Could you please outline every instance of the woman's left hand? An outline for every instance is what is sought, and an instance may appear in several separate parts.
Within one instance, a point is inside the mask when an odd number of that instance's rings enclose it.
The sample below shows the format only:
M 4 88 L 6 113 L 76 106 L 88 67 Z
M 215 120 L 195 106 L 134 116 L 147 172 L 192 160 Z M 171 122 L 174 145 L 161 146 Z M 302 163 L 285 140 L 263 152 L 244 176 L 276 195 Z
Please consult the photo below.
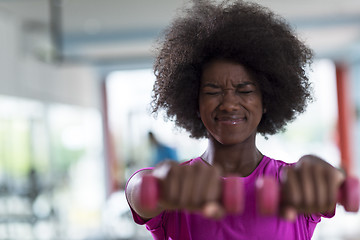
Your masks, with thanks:
M 328 163 L 318 157 L 311 155 L 305 155 L 296 164 L 290 167 L 286 167 L 282 173 L 281 181 L 282 183 L 281 191 L 282 201 L 280 211 L 282 216 L 289 220 L 295 220 L 298 213 L 310 214 L 313 213 L 320 213 L 324 214 L 334 212 L 337 200 L 338 192 L 341 185 L 344 182 L 345 176 L 340 170 L 335 168 Z

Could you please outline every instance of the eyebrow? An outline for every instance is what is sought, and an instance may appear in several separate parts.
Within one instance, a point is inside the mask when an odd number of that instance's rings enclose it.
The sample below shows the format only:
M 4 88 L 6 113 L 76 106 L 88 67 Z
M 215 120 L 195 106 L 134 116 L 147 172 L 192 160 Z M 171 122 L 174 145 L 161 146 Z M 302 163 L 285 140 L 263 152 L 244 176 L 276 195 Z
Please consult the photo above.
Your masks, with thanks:
M 207 87 L 216 88 L 221 88 L 217 85 L 212 83 L 208 83 L 204 85 L 203 84 L 203 88 Z
M 254 85 L 255 86 L 257 85 L 253 82 L 248 82 L 250 81 L 242 83 L 236 85 L 237 88 L 241 88 L 245 87 L 249 85 Z

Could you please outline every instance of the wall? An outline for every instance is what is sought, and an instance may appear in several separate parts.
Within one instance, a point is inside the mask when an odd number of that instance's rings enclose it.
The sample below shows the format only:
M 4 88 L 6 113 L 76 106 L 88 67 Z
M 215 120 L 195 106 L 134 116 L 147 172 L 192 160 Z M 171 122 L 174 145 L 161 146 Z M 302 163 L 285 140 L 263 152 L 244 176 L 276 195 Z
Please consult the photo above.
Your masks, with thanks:
M 31 34 L 24 30 L 25 29 L 15 16 L 5 12 L 0 12 L 0 95 L 8 95 L 35 99 L 46 102 L 59 102 L 72 105 L 79 105 L 79 106 L 100 108 L 100 87 L 97 74 L 90 66 L 66 63 L 62 64 L 55 64 L 40 58 L 39 55 L 34 54 L 37 49 L 34 47 L 39 45 L 38 39 L 34 38 Z M 51 48 L 43 50 L 42 52 L 51 51 Z

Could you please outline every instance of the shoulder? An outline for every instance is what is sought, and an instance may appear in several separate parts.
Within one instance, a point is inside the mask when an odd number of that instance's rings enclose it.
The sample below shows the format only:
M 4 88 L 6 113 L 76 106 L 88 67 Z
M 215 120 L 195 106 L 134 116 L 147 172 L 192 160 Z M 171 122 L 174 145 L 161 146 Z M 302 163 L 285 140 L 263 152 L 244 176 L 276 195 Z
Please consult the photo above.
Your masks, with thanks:
M 284 161 L 271 158 L 267 156 L 264 156 L 258 167 L 259 175 L 270 175 L 279 178 L 282 170 L 285 167 L 293 165 L 295 163 L 288 163 Z
M 262 162 L 264 162 L 264 165 L 270 165 L 275 167 L 290 166 L 294 165 L 296 163 L 292 163 L 286 162 L 285 161 L 272 158 L 269 157 L 264 155 L 263 160 L 262 158 Z

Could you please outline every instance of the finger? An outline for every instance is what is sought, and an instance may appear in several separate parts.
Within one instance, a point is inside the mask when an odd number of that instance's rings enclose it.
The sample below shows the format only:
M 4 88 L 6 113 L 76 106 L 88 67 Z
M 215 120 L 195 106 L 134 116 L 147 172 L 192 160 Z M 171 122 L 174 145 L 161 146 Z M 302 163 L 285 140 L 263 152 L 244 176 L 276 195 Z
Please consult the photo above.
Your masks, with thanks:
M 314 209 L 308 209 L 312 212 L 322 212 L 327 210 L 328 208 L 328 200 L 327 200 L 329 196 L 328 194 L 329 190 L 329 182 L 327 182 L 326 174 L 325 171 L 322 166 L 318 165 L 314 165 L 312 169 L 312 177 L 314 180 L 314 189 L 313 193 L 315 197 L 314 202 Z
M 294 222 L 295 221 L 297 217 L 297 213 L 298 213 L 296 209 L 293 207 L 287 207 L 282 210 L 283 211 L 282 216 L 287 220 L 291 222 Z
M 193 186 L 197 184 L 194 180 L 195 180 L 195 168 L 192 166 L 183 166 L 183 170 L 182 183 L 180 187 L 180 196 L 179 203 L 181 208 L 185 208 L 189 210 L 191 210 L 192 206 L 191 205 L 191 197 Z
M 192 190 L 191 199 L 191 205 L 195 208 L 200 208 L 200 206 L 204 204 L 207 198 L 203 195 L 206 195 L 206 191 L 207 187 L 209 184 L 209 180 L 211 176 L 211 171 L 209 167 L 205 165 L 199 164 L 195 165 L 194 166 L 196 174 L 196 179 L 193 186 Z
M 281 189 L 282 201 L 282 205 L 288 207 L 290 206 L 295 207 L 299 206 L 302 200 L 300 188 L 297 175 L 294 170 L 295 169 L 289 168 L 287 168 L 284 172 L 282 180 L 282 185 L 283 185 Z
M 225 215 L 225 211 L 223 207 L 217 202 L 215 200 L 204 205 L 201 212 L 203 216 L 208 217 L 206 218 L 216 219 L 220 219 L 224 217 Z
M 300 208 L 305 211 L 313 207 L 315 202 L 315 198 L 314 191 L 315 193 L 315 188 L 313 184 L 314 182 L 314 178 L 317 178 L 312 175 L 311 165 L 307 162 L 303 162 L 300 167 L 298 178 L 302 198 L 301 199 Z
M 157 178 L 160 179 L 164 179 L 169 175 L 169 171 L 173 168 L 178 166 L 178 163 L 177 163 L 173 161 L 163 161 L 157 165 L 153 171 L 153 175 Z
M 178 176 L 177 172 L 178 172 L 179 165 L 173 161 L 165 161 L 157 165 L 153 171 L 152 175 L 158 179 L 159 179 L 161 188 L 160 195 L 160 204 L 165 208 L 170 208 L 174 203 L 174 201 L 177 197 L 178 187 L 177 182 Z
M 326 210 L 326 212 L 333 212 L 335 209 L 337 201 L 338 193 L 340 186 L 343 182 L 344 180 L 344 176 L 341 172 L 336 169 L 334 169 L 334 171 L 327 172 L 326 177 L 328 185 L 327 205 L 328 207 Z
M 168 187 L 165 188 L 165 194 L 167 202 L 170 206 L 168 207 L 175 208 L 179 205 L 179 195 L 181 187 L 181 177 L 180 166 L 178 166 L 172 168 L 169 173 L 169 177 L 165 180 L 168 181 L 164 184 Z
M 210 202 L 213 201 L 219 202 L 221 198 L 221 184 L 220 169 L 215 167 L 212 167 L 210 170 L 208 181 L 208 183 L 206 189 L 205 199 Z

